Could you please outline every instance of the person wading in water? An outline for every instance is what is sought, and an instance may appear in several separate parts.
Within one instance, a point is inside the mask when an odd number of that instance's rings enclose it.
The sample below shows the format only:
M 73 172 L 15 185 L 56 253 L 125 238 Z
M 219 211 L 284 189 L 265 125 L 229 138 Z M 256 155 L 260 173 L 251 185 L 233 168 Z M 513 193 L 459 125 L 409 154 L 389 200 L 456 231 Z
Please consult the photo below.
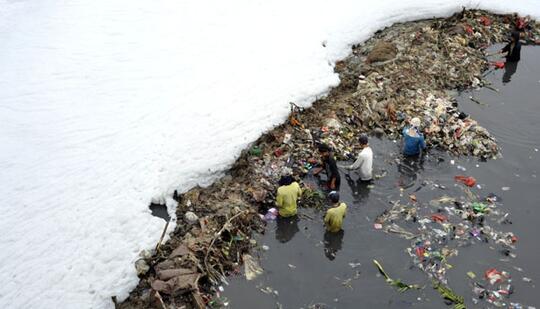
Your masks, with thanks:
M 406 156 L 416 156 L 421 155 L 422 151 L 426 148 L 426 144 L 422 133 L 420 133 L 420 127 L 421 123 L 420 119 L 415 117 L 410 122 L 410 126 L 406 126 L 403 130 L 404 145 L 403 150 L 403 154 Z

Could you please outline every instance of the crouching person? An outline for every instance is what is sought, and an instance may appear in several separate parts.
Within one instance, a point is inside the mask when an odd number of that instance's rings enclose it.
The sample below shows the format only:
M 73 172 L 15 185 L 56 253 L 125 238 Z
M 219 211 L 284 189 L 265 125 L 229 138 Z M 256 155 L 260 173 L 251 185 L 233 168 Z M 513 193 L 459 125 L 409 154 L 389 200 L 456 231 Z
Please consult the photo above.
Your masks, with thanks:
M 347 205 L 340 201 L 340 196 L 336 191 L 332 191 L 328 196 L 332 205 L 330 209 L 328 209 L 324 219 L 325 226 L 327 231 L 334 233 L 338 232 L 342 229 L 343 219 L 346 215 Z

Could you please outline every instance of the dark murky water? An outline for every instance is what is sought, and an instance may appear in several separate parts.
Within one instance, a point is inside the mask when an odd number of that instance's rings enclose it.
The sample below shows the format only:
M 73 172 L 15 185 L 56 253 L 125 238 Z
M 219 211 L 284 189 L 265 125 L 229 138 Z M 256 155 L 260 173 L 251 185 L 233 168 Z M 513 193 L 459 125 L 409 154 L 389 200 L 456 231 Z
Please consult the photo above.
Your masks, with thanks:
M 431 286 L 427 276 L 415 266 L 405 249 L 410 245 L 410 241 L 373 229 L 373 219 L 390 206 L 389 201 L 400 199 L 400 187 L 404 187 L 403 201 L 414 191 L 419 201 L 427 201 L 443 195 L 463 196 L 463 191 L 453 180 L 454 175 L 463 174 L 474 176 L 481 187 L 473 190 L 481 196 L 492 192 L 503 198 L 502 211 L 509 212 L 513 224 L 497 226 L 500 230 L 513 231 L 519 238 L 515 258 L 509 260 L 488 243 L 477 243 L 471 246 L 459 248 L 459 255 L 447 261 L 455 267 L 446 274 L 451 288 L 457 293 L 465 297 L 467 307 L 472 306 L 472 291 L 466 272 L 473 271 L 480 276 L 491 266 L 511 273 L 515 290 L 509 301 L 539 307 L 540 297 L 535 286 L 540 277 L 540 223 L 540 180 L 537 176 L 540 169 L 540 74 L 540 47 L 523 47 L 521 60 L 509 83 L 502 83 L 504 70 L 489 72 L 488 77 L 499 92 L 486 89 L 459 94 L 460 108 L 477 120 L 497 138 L 502 149 L 503 158 L 495 161 L 480 162 L 472 158 L 453 158 L 444 153 L 431 152 L 422 165 L 412 168 L 396 163 L 399 153 L 399 143 L 373 138 L 370 142 L 375 154 L 374 173 L 379 174 L 385 169 L 388 175 L 376 181 L 373 188 L 358 186 L 342 175 L 341 196 L 349 206 L 343 234 L 333 235 L 325 234 L 322 219 L 323 213 L 308 209 L 299 209 L 300 219 L 292 222 L 272 222 L 268 226 L 266 235 L 260 237 L 259 244 L 268 246 L 269 250 L 257 252 L 265 273 L 250 283 L 241 277 L 231 279 L 223 294 L 232 308 L 277 308 L 279 303 L 285 308 L 305 308 L 315 304 L 325 304 L 327 308 L 362 308 L 370 306 L 374 308 L 446 308 L 445 302 Z M 393 278 L 401 278 L 404 282 L 426 285 L 423 290 L 400 293 L 386 283 L 372 263 L 376 258 Z M 473 96 L 490 106 L 479 105 L 468 99 Z M 273 294 L 262 293 L 260 289 L 268 287 L 278 292 Z M 533 283 L 523 281 L 522 277 L 532 277 Z M 436 188 L 433 183 L 444 185 L 447 189 Z M 482 301 L 477 307 L 492 306 Z M 522 268 L 523 272 L 516 271 L 513 266 Z M 459 170 L 458 166 L 464 167 L 467 171 Z M 352 173 L 353 180 L 358 177 Z

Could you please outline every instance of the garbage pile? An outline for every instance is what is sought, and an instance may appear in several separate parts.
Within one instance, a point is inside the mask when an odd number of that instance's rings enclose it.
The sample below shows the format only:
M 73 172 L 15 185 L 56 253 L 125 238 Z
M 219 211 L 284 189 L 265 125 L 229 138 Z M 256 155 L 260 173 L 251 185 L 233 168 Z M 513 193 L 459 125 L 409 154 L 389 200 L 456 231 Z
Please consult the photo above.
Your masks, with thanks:
M 316 101 L 311 108 L 305 109 L 292 103 L 288 121 L 266 133 L 245 150 L 224 177 L 208 188 L 196 188 L 178 196 L 177 226 L 167 243 L 152 252 L 146 252 L 136 264 L 141 281 L 138 286 L 123 303 L 117 304 L 118 308 L 165 308 L 169 305 L 202 308 L 215 302 L 219 284 L 230 274 L 242 271 L 241 264 L 249 260 L 251 270 L 257 270 L 247 254 L 257 244 L 251 237 L 253 232 L 262 230 L 264 222 L 259 215 L 274 207 L 275 194 L 279 177 L 292 174 L 298 180 L 308 175 L 317 160 L 317 145 L 324 142 L 332 147 L 338 160 L 349 160 L 357 155 L 358 137 L 362 133 L 370 133 L 398 139 L 409 118 L 419 117 L 422 121 L 428 147 L 438 147 L 456 154 L 473 155 L 484 158 L 494 158 L 498 152 L 495 140 L 488 132 L 459 110 L 447 90 L 483 86 L 482 72 L 490 68 L 483 49 L 492 44 L 504 41 L 509 31 L 519 23 L 527 25 L 528 36 L 532 42 L 540 37 L 538 23 L 512 15 L 499 16 L 482 11 L 464 11 L 449 18 L 397 24 L 381 31 L 361 46 L 354 46 L 352 55 L 336 64 L 336 72 L 340 74 L 341 83 L 325 97 Z M 428 255 L 417 256 L 421 266 L 436 279 L 444 282 L 447 268 L 446 258 L 454 254 L 455 249 L 438 242 L 449 237 L 447 229 L 456 229 L 451 236 L 465 242 L 477 239 L 467 236 L 473 232 L 480 237 L 496 238 L 511 253 L 512 244 L 507 244 L 508 236 L 477 224 L 485 214 L 481 208 L 464 201 L 456 201 L 460 206 L 444 205 L 442 212 L 437 218 L 427 214 L 420 218 L 424 229 L 422 233 L 415 232 L 411 234 L 388 218 L 382 221 L 387 231 L 407 236 L 414 240 L 413 252 L 420 251 Z M 303 207 L 321 207 L 324 200 L 324 194 L 302 183 L 305 194 L 299 205 Z M 400 215 L 404 209 L 399 204 L 387 214 L 391 217 Z M 484 210 L 492 216 L 497 211 L 489 202 Z M 419 217 L 414 207 L 407 207 L 409 217 Z M 475 220 L 456 220 L 465 215 Z M 425 231 L 435 231 L 433 235 Z
M 475 194 L 471 189 L 476 183 L 473 177 L 455 177 L 463 191 L 463 195 L 459 197 L 452 197 L 445 195 L 430 201 L 423 201 L 415 195 L 410 195 L 406 204 L 399 201 L 393 201 L 391 207 L 380 214 L 375 220 L 374 227 L 387 233 L 396 235 L 411 241 L 407 251 L 416 267 L 426 273 L 433 281 L 433 285 L 445 299 L 454 304 L 454 308 L 464 308 L 463 296 L 455 295 L 449 287 L 447 273 L 452 267 L 449 261 L 453 256 L 457 256 L 460 248 L 475 245 L 487 244 L 500 255 L 502 259 L 511 259 L 516 257 L 514 252 L 518 237 L 511 232 L 504 232 L 498 229 L 498 226 L 511 223 L 509 219 L 509 214 L 500 211 L 501 199 L 493 193 L 482 198 Z M 497 307 L 517 308 L 515 302 L 511 302 L 511 296 L 514 291 L 510 273 L 492 268 L 486 270 L 483 278 L 470 271 L 466 274 L 471 280 L 473 302 L 478 304 L 481 300 Z M 433 189 L 441 189 L 433 184 Z
M 485 48 L 495 43 L 506 41 L 509 33 L 515 26 L 512 22 L 520 18 L 516 16 L 494 16 L 482 11 L 465 11 L 445 20 L 428 20 L 386 29 L 368 41 L 361 47 L 355 48 L 347 61 L 348 79 L 356 79 L 350 84 L 356 84 L 356 90 L 348 97 L 350 102 L 365 127 L 381 129 L 392 138 L 397 138 L 409 119 L 417 117 L 422 120 L 428 144 L 459 154 L 469 154 L 486 158 L 493 158 L 498 152 L 495 140 L 487 131 L 459 110 L 456 102 L 446 90 L 483 86 L 487 83 L 482 77 L 482 73 L 490 67 L 484 53 Z M 531 27 L 532 36 L 538 38 L 538 27 Z M 352 63 L 363 63 L 362 66 L 351 67 Z
M 183 195 L 177 210 L 178 221 L 176 229 L 168 242 L 155 250 L 153 256 L 147 253 L 135 264 L 141 280 L 137 288 L 124 303 L 117 304 L 117 308 L 167 308 L 167 304 L 188 304 L 194 308 L 204 308 L 208 305 L 219 301 L 219 285 L 229 275 L 240 272 L 244 263 L 246 275 L 252 278 L 260 272 L 249 252 L 257 243 L 251 236 L 253 232 L 264 232 L 263 223 L 258 214 L 241 196 L 224 192 L 219 185 L 214 185 L 209 188 L 203 189 L 196 188 Z

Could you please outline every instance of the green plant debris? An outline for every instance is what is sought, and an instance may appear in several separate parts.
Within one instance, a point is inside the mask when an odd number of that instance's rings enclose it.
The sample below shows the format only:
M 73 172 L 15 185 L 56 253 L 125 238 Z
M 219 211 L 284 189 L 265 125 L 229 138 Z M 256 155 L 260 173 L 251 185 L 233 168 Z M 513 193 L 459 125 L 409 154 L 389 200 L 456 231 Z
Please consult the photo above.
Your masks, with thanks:
M 384 270 L 382 266 L 377 260 L 373 260 L 374 263 L 378 269 L 380 273 L 384 276 L 387 283 L 397 288 L 399 292 L 404 292 L 411 289 L 421 289 L 421 287 L 420 286 L 415 284 L 411 285 L 407 284 L 403 282 L 399 279 L 392 279 Z
M 434 280 L 433 283 L 433 287 L 440 293 L 443 298 L 453 303 L 454 303 L 454 309 L 465 309 L 466 307 L 464 303 L 464 299 L 463 297 L 456 294 L 451 289 L 440 282 L 441 281 Z
M 321 208 L 324 204 L 326 197 L 324 193 L 320 190 L 313 189 L 309 188 L 306 188 L 302 194 L 302 198 L 300 202 L 300 205 L 307 208 Z

